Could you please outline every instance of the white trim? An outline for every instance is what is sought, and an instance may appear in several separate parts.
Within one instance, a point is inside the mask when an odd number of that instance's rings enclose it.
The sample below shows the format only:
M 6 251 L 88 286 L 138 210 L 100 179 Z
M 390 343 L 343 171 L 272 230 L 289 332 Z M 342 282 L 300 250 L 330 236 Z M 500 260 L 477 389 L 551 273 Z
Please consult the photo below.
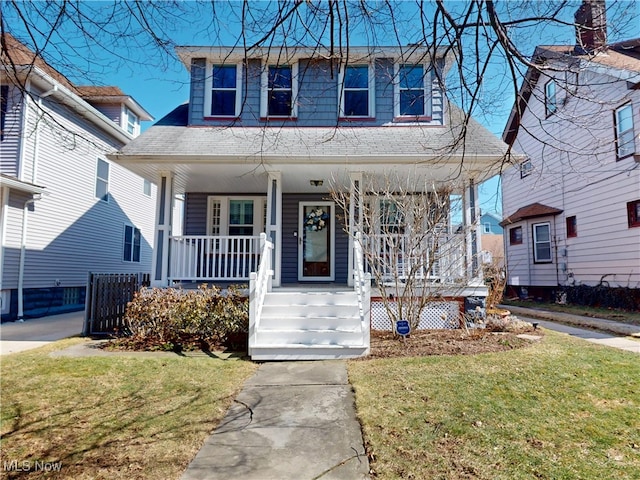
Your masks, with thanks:
M 370 63 L 351 63 L 341 65 L 338 78 L 340 94 L 339 115 L 342 118 L 375 118 L 376 114 L 375 105 L 375 63 L 368 62 Z M 344 83 L 346 68 L 355 67 L 362 67 L 367 66 L 368 84 L 367 83 L 368 104 L 368 110 L 367 115 L 345 115 L 345 92 L 346 88 Z M 364 90 L 362 89 L 349 89 L 352 90 Z
M 298 62 L 284 63 L 272 63 L 265 60 L 262 64 L 261 79 L 261 89 L 260 116 L 263 118 L 296 118 L 298 115 L 297 96 L 298 98 Z M 268 71 L 270 66 L 279 67 L 283 67 L 287 66 L 291 67 L 292 83 L 291 87 L 292 97 L 291 114 L 287 116 L 268 115 Z
M 432 110 L 432 94 L 433 72 L 429 65 L 425 63 L 415 63 L 415 64 L 398 59 L 394 64 L 394 75 L 393 79 L 394 97 L 394 117 L 399 118 L 431 117 L 433 113 Z M 423 69 L 423 96 L 424 102 L 423 109 L 423 113 L 420 115 L 400 114 L 400 66 L 421 66 Z
M 268 177 L 267 200 L 267 216 L 265 228 L 268 237 L 274 244 L 274 259 L 272 266 L 274 273 L 272 286 L 281 286 L 282 254 L 282 176 L 281 172 L 269 172 Z M 271 213 L 275 207 L 275 223 L 271 224 Z M 270 237 L 270 233 L 276 237 Z M 275 182 L 275 192 L 273 191 Z
M 335 246 L 336 242 L 335 221 L 336 210 L 335 203 L 331 201 L 299 201 L 298 218 L 298 281 L 335 281 Z M 304 237 L 304 208 L 309 206 L 330 207 L 329 217 L 330 221 L 329 254 L 329 261 L 330 275 L 326 276 L 305 276 L 303 271 Z
M 240 116 L 242 104 L 242 95 L 243 63 L 235 63 L 213 62 L 209 60 L 206 65 L 205 79 L 204 106 L 203 112 L 205 117 L 235 118 Z M 226 115 L 216 114 L 212 112 L 213 70 L 213 66 L 222 66 L 235 67 L 236 71 L 234 92 L 235 91 L 235 110 L 233 115 Z M 228 88 L 220 90 L 233 90 Z

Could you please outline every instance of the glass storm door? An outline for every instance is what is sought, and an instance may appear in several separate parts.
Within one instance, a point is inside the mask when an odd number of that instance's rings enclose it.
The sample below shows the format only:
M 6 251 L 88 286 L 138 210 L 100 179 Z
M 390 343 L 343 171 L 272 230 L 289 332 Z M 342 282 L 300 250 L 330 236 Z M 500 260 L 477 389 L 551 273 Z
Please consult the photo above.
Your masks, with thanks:
M 318 202 L 300 202 L 299 212 L 298 257 L 298 281 L 334 281 L 334 243 L 335 219 L 333 202 L 320 201 Z

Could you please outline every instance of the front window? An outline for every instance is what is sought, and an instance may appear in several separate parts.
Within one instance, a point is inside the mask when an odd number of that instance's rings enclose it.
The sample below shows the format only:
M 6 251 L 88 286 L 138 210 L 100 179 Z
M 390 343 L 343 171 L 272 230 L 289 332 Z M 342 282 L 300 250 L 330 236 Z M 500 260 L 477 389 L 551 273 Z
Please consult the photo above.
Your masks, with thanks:
M 96 179 L 95 192 L 95 196 L 101 200 L 108 202 L 109 198 L 109 163 L 101 159 L 98 159 L 97 164 Z
M 210 109 L 208 113 L 212 116 L 231 117 L 238 116 L 240 111 L 240 99 L 239 86 L 241 83 L 239 80 L 240 68 L 236 65 L 213 65 L 211 71 L 211 92 L 209 105 Z
M 403 64 L 397 66 L 396 87 L 395 116 L 400 117 L 406 116 L 411 117 L 428 117 L 431 115 L 428 88 L 430 87 L 429 72 L 424 65 L 418 64 Z
M 250 236 L 257 235 L 264 230 L 266 210 L 266 198 L 262 197 L 212 197 L 208 198 L 208 214 L 207 229 L 208 235 L 217 236 Z
M 265 69 L 266 79 L 263 78 L 264 85 L 263 92 L 262 111 L 263 117 L 295 117 L 297 113 L 295 102 L 296 92 L 297 63 L 293 65 L 270 65 Z
M 516 227 L 514 227 L 509 230 L 510 245 L 519 245 L 523 243 L 523 240 L 522 227 L 520 226 Z
M 404 234 L 405 230 L 405 216 L 397 202 L 389 200 L 380 200 L 380 232 L 383 234 Z
M 637 201 L 627 202 L 628 224 L 629 228 L 636 227 L 640 227 L 640 200 L 635 200 Z
M 344 68 L 342 75 L 342 89 L 341 116 L 348 117 L 370 117 L 374 116 L 373 99 L 373 77 L 369 65 L 351 65 Z
M 626 157 L 635 153 L 635 140 L 634 135 L 633 112 L 631 103 L 619 108 L 615 112 L 616 140 L 616 149 L 617 157 L 620 158 Z
M 551 246 L 550 223 L 535 224 L 533 226 L 534 254 L 534 262 L 539 263 L 547 263 L 552 261 L 551 254 Z
M 124 241 L 123 260 L 127 262 L 140 262 L 140 251 L 141 237 L 140 230 L 137 228 L 129 225 L 125 225 Z
M 551 80 L 545 84 L 545 103 L 546 115 L 548 116 L 556 112 L 557 108 L 556 97 L 556 84 L 554 80 Z

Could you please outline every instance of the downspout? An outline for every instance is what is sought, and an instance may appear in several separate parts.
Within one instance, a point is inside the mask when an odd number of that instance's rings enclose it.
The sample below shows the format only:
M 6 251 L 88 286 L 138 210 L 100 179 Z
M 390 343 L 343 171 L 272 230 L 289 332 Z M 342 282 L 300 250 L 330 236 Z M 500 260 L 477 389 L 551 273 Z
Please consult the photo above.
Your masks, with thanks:
M 18 159 L 17 178 L 22 181 L 24 181 L 24 169 L 25 155 L 26 147 L 25 149 L 26 129 L 28 124 L 29 102 L 30 81 L 28 79 L 25 84 L 25 88 L 22 94 L 22 109 L 21 114 L 20 137 L 21 135 L 19 146 Z
M 23 300 L 24 266 L 25 262 L 27 237 L 28 213 L 29 209 L 29 205 L 42 198 L 40 194 L 36 194 L 30 199 L 25 202 L 23 208 L 22 228 L 21 235 L 21 244 L 19 261 L 18 284 L 17 288 L 18 296 L 18 311 L 17 313 L 18 321 L 23 321 L 24 312 L 23 311 Z

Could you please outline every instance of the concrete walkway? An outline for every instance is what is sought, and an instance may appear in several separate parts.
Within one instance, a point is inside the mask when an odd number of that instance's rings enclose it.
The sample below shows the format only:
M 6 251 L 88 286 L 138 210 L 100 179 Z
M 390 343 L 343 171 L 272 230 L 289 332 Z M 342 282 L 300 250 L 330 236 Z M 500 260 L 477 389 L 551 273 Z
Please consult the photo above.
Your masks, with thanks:
M 348 382 L 345 361 L 301 361 L 262 364 L 255 375 L 249 379 L 222 422 L 209 438 L 182 476 L 182 480 L 225 480 L 232 479 L 255 480 L 353 480 L 368 479 L 369 466 L 358 421 L 356 417 L 353 391 Z
M 39 347 L 57 340 L 73 336 L 77 336 L 81 334 L 84 321 L 84 311 L 68 313 L 26 320 L 22 322 L 7 322 L 0 324 L 0 355 L 19 352 Z

